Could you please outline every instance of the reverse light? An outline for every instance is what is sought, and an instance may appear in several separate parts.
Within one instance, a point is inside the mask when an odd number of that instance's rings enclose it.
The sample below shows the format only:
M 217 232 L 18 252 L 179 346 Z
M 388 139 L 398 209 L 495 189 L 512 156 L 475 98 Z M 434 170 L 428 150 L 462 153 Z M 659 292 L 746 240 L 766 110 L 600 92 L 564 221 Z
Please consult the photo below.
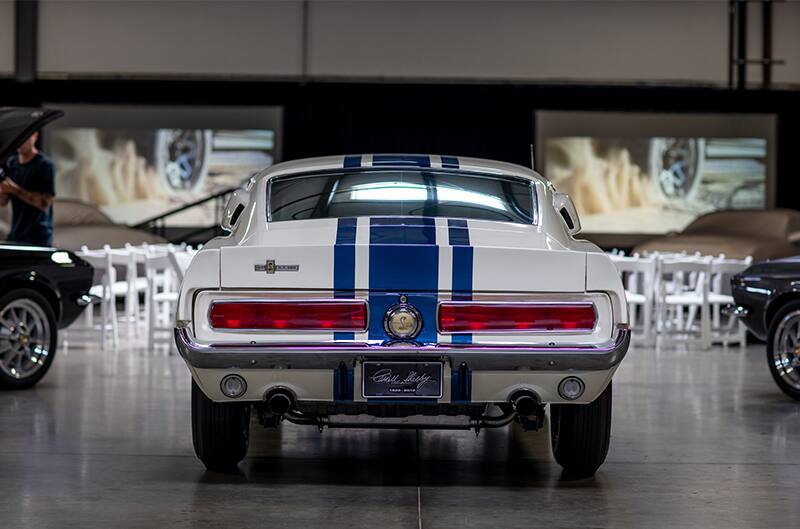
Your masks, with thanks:
M 246 381 L 240 375 L 234 374 L 227 375 L 220 381 L 220 389 L 224 395 L 230 398 L 237 398 L 243 395 L 247 389 Z
M 367 328 L 367 303 L 360 300 L 340 300 L 332 299 L 315 301 L 228 301 L 212 303 L 209 312 L 209 322 L 214 329 L 255 330 L 363 331 Z
M 558 386 L 559 395 L 566 400 L 574 400 L 583 395 L 585 388 L 585 384 L 580 378 L 571 376 L 563 379 Z
M 596 321 L 596 316 L 593 304 L 580 302 L 576 303 L 520 303 L 460 302 L 440 302 L 438 314 L 439 331 L 445 333 L 506 332 L 521 331 L 593 331 Z

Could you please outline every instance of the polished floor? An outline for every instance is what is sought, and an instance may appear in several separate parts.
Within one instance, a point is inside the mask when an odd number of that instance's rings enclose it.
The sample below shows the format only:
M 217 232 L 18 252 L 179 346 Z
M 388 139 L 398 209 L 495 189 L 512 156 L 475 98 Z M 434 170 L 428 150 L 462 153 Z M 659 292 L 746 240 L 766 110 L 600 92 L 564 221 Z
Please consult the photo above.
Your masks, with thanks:
M 135 349 L 107 352 L 70 345 L 61 349 L 50 374 L 35 390 L 0 393 L 0 528 L 170 527 L 273 528 L 447 528 L 462 527 L 525 528 L 644 527 L 800 528 L 800 404 L 785 398 L 770 381 L 761 346 L 703 351 L 683 348 L 632 348 L 615 379 L 612 444 L 608 460 L 593 479 L 566 481 L 550 455 L 547 432 L 525 433 L 513 428 L 475 433 L 396 431 L 324 431 L 287 425 L 278 434 L 254 427 L 250 452 L 237 476 L 208 473 L 194 456 L 190 437 L 189 375 L 180 358 L 165 351 L 151 352 Z

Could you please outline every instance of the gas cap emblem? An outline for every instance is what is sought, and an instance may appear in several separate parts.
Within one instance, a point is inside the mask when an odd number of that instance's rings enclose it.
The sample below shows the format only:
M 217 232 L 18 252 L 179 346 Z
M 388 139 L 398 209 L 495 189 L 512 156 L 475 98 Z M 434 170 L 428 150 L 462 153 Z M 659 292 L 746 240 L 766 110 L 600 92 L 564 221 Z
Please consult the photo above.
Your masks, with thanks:
M 408 304 L 401 303 L 393 306 L 388 309 L 384 318 L 384 329 L 389 336 L 395 339 L 413 339 L 418 335 L 422 327 L 422 319 L 417 309 Z

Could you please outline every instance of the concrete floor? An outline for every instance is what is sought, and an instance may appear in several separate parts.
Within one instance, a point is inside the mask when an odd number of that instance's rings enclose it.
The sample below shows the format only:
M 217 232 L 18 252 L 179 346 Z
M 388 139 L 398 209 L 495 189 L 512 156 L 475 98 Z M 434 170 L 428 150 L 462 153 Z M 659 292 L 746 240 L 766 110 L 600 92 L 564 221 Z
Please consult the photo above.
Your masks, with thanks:
M 395 431 L 324 431 L 287 425 L 277 434 L 254 426 L 249 455 L 234 476 L 206 472 L 192 452 L 190 429 L 189 374 L 178 356 L 135 349 L 111 352 L 62 346 L 51 372 L 34 391 L 0 392 L 0 528 L 171 527 L 341 527 L 420 528 L 486 527 L 503 528 L 653 527 L 800 528 L 800 404 L 783 397 L 770 378 L 761 346 L 753 346 L 745 351 L 632 348 L 615 379 L 612 445 L 607 462 L 592 480 L 564 481 L 550 453 L 547 432 L 524 433 L 514 428 L 474 433 Z

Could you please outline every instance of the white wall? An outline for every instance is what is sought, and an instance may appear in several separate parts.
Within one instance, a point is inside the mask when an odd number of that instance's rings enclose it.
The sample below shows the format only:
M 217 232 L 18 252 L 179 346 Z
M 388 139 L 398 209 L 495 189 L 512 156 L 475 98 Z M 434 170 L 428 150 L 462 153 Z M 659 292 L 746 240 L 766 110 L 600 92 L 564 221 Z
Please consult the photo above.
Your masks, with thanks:
M 398 78 L 644 82 L 693 82 L 723 84 L 727 82 L 727 0 L 695 0 L 465 1 L 419 0 L 369 1 L 309 0 L 307 16 L 307 75 L 325 77 Z M 260 76 L 297 76 L 303 74 L 303 12 L 300 0 L 277 2 L 202 1 L 108 1 L 40 0 L 39 69 L 44 74 Z M 775 3 L 775 56 L 789 60 L 789 65 L 775 67 L 775 81 L 800 83 L 800 2 Z M 757 6 L 752 5 L 751 43 L 760 54 Z M 758 67 L 751 67 L 750 79 L 758 81 Z
M 387 2 L 321 2 L 315 2 L 311 11 L 312 51 L 310 64 L 312 73 L 324 75 L 407 76 L 435 77 L 584 80 L 689 80 L 717 82 L 726 79 L 727 29 L 727 5 L 724 1 L 684 3 L 658 1 L 636 2 L 552 2 Z
M 15 31 L 15 10 L 13 1 L 9 0 L 0 0 L 0 76 L 9 76 L 13 74 L 14 70 L 14 59 L 15 51 L 14 47 Z
M 64 73 L 90 74 L 233 75 L 280 76 L 301 74 L 301 4 L 297 2 L 244 2 L 231 0 L 214 2 L 180 1 L 82 1 L 42 0 L 39 7 L 39 69 L 43 74 Z

